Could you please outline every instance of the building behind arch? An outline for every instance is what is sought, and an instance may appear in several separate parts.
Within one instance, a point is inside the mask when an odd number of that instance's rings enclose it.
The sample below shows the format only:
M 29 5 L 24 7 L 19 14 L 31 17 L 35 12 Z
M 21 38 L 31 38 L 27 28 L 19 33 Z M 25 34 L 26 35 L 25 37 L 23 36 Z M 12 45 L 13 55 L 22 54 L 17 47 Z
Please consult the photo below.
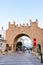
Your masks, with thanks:
M 6 32 L 3 28 L 2 26 L 2 29 L 0 31 L 0 52 L 3 52 L 5 50 L 6 44 Z

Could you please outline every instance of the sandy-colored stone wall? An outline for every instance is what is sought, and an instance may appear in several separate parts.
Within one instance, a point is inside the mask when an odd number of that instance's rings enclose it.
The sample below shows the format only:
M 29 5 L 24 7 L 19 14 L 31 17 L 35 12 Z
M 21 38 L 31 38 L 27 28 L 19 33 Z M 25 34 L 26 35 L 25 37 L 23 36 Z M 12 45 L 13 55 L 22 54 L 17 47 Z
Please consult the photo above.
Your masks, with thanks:
M 13 48 L 14 46 L 14 50 L 16 45 L 17 40 L 19 37 L 23 35 L 26 35 L 31 38 L 32 42 L 33 45 L 33 38 L 36 38 L 36 43 L 41 45 L 43 51 L 43 28 L 42 30 L 39 26 L 38 28 L 38 22 L 37 18 L 35 22 L 32 22 L 30 19 L 30 27 L 27 23 L 26 27 L 25 24 L 21 25 L 21 23 L 19 27 L 17 24 L 16 26 L 15 21 L 12 25 L 9 21 L 9 25 L 8 28 L 6 32 L 6 39 L 8 44 L 11 45 L 12 45 Z M 17 37 L 18 37 L 18 38 L 17 38 Z

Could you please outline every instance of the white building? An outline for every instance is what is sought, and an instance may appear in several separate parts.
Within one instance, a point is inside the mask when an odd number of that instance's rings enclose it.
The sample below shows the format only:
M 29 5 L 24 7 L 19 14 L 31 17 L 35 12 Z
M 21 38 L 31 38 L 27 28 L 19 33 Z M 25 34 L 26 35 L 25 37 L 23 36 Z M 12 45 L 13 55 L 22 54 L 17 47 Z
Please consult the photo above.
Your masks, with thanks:
M 6 32 L 7 31 L 3 30 L 3 26 L 1 31 L 0 29 L 0 51 L 4 51 L 6 46 Z

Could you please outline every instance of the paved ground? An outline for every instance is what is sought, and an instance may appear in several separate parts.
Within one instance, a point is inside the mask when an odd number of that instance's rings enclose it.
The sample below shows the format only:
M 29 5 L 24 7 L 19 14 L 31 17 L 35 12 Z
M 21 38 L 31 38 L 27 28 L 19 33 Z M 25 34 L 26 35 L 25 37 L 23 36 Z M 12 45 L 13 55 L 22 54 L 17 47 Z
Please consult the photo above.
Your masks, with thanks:
M 13 53 L 9 54 L 11 53 L 4 55 L 0 55 L 0 65 L 43 65 L 43 63 L 40 63 L 40 60 L 36 58 L 36 57 L 31 54 L 26 53 L 22 53 L 16 52 L 18 53 Z

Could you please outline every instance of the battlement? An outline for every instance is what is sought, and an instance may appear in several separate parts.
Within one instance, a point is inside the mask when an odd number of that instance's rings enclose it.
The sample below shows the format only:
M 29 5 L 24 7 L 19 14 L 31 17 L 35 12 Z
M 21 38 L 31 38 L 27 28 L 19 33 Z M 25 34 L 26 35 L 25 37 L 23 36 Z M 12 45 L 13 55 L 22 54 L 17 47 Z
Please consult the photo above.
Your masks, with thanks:
M 38 19 L 35 20 L 37 21 L 32 22 L 32 20 L 30 20 L 30 26 L 34 27 L 38 27 Z
M 29 26 L 28 22 L 26 25 L 24 23 L 19 25 L 18 24 L 17 25 L 15 21 L 12 25 L 11 22 L 9 22 L 8 27 L 12 27 L 12 26 L 16 27 L 20 27 Z
M 32 20 L 30 20 L 30 26 L 29 26 L 28 22 L 25 26 L 24 22 L 23 25 L 21 23 L 20 26 L 17 24 L 16 24 L 15 20 L 13 24 L 12 25 L 10 21 L 9 23 L 9 27 L 26 27 L 24 26 L 30 27 L 31 26 L 32 27 L 38 27 L 38 19 L 35 20 L 37 21 L 32 22 Z

